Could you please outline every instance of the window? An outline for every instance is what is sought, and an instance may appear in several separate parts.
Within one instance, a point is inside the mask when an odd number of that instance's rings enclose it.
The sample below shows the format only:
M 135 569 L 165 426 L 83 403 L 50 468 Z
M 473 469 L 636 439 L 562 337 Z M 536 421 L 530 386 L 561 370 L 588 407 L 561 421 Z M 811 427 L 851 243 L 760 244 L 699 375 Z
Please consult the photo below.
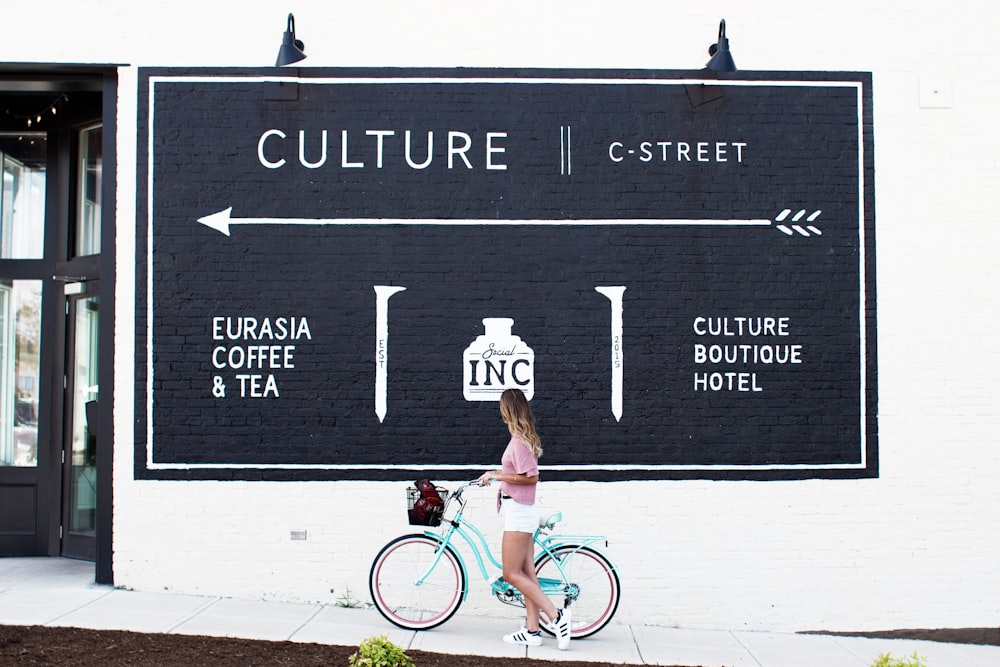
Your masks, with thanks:
M 2 179 L 0 190 L 0 259 L 40 259 L 43 255 L 45 200 L 45 187 L 46 139 L 44 133 L 26 133 L 10 134 L 0 133 L 0 172 Z
M 94 255 L 100 253 L 100 225 L 102 200 L 101 195 L 102 185 L 101 181 L 102 165 L 102 125 L 97 125 L 81 130 L 79 141 L 79 178 L 78 189 L 79 195 L 76 235 L 76 256 Z
M 96 412 L 89 411 L 98 399 L 98 353 L 99 297 L 76 298 L 71 309 L 73 335 L 72 374 L 72 464 L 70 496 L 70 530 L 76 533 L 93 535 L 96 528 L 96 499 L 97 477 L 96 459 L 97 451 L 96 424 L 90 421 L 96 417 Z
M 0 285 L 0 466 L 37 466 L 39 369 L 41 321 L 41 280 L 1 280 Z

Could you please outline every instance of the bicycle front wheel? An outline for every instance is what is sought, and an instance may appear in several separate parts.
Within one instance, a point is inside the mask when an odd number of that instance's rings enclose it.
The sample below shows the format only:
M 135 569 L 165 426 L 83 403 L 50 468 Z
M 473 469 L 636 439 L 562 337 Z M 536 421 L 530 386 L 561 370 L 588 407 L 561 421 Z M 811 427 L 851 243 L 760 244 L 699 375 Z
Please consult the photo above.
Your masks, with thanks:
M 567 582 L 579 590 L 577 599 L 571 601 L 571 638 L 581 638 L 591 636 L 606 626 L 616 612 L 620 597 L 620 582 L 613 565 L 600 553 L 586 546 L 572 545 L 562 545 L 551 550 L 561 566 Z M 536 572 L 539 579 L 563 580 L 563 576 L 550 554 L 542 552 L 536 559 Z
M 426 630 L 442 624 L 451 618 L 458 609 L 463 599 L 466 585 L 465 574 L 457 555 L 450 546 L 444 546 L 439 540 L 423 535 L 414 534 L 400 537 L 386 545 L 374 560 L 370 574 L 370 590 L 375 606 L 386 619 L 400 627 L 413 630 Z

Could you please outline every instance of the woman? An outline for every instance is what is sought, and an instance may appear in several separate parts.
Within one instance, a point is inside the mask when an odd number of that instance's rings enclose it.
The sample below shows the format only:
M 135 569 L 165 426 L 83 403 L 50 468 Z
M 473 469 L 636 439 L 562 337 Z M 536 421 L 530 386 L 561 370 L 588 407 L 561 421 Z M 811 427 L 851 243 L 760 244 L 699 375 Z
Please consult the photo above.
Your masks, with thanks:
M 536 488 L 538 481 L 538 459 L 543 452 L 535 427 L 534 418 L 528 401 L 519 389 L 507 389 L 500 397 L 500 413 L 509 430 L 511 438 L 502 457 L 502 470 L 487 471 L 478 480 L 484 487 L 494 481 L 501 481 L 499 496 L 504 516 L 504 529 L 502 541 L 503 578 L 522 593 L 526 608 L 526 622 L 519 631 L 503 636 L 503 642 L 534 646 L 543 643 L 539 627 L 541 612 L 548 620 L 547 628 L 556 635 L 559 649 L 564 650 L 568 647 L 570 630 L 570 609 L 558 610 L 541 590 L 535 572 L 533 558 L 533 535 L 539 524 L 539 512 L 535 505 Z

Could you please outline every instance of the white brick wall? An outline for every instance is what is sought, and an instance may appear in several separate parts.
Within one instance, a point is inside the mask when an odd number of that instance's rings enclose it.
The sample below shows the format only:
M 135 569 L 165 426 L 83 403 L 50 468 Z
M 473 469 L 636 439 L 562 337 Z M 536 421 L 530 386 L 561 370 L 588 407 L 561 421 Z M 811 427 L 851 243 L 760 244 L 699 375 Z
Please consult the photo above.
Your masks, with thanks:
M 39 24 L 31 3 L 6 3 L 0 10 L 0 26 L 33 26 L 4 32 L 0 60 L 12 62 L 128 63 L 120 69 L 117 350 L 114 570 L 117 585 L 139 589 L 331 602 L 345 593 L 367 601 L 367 567 L 381 543 L 404 530 L 402 484 L 155 482 L 132 480 L 132 396 L 136 66 L 269 65 L 274 57 L 287 11 L 292 10 L 309 58 L 303 65 L 699 68 L 724 16 L 736 62 L 742 69 L 861 70 L 874 72 L 881 478 L 864 481 L 545 483 L 545 504 L 565 510 L 567 532 L 606 531 L 625 589 L 619 620 L 699 627 L 843 630 L 907 627 L 994 626 L 1000 623 L 1000 503 L 997 389 L 1000 226 L 995 199 L 1000 188 L 999 73 L 996 43 L 1000 14 L 994 6 L 964 2 L 912 5 L 857 0 L 695 3 L 603 2 L 369 2 L 344 4 L 303 0 L 286 9 L 261 0 L 230 2 L 64 2 Z M 466 613 L 505 613 L 479 594 L 465 608 Z M 476 516 L 497 527 L 485 493 Z M 945 108 L 920 107 L 922 94 L 950 101 Z M 308 530 L 307 541 L 290 541 L 290 530 Z

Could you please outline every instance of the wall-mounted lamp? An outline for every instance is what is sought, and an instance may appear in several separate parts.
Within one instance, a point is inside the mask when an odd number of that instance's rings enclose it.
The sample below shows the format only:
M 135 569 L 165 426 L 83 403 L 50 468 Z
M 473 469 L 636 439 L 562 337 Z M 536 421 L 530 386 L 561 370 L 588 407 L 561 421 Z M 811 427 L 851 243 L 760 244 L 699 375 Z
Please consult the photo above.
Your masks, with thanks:
M 302 60 L 306 58 L 304 51 L 304 43 L 295 38 L 295 26 L 293 14 L 289 13 L 287 21 L 287 28 L 283 35 L 282 41 L 276 61 L 276 66 L 282 66 L 291 64 Z
M 706 66 L 707 69 L 716 71 L 729 72 L 736 71 L 737 69 L 729 47 L 729 41 L 726 36 L 725 27 L 725 21 L 723 18 L 720 23 L 717 43 L 713 44 L 709 47 L 709 53 L 711 57 Z

